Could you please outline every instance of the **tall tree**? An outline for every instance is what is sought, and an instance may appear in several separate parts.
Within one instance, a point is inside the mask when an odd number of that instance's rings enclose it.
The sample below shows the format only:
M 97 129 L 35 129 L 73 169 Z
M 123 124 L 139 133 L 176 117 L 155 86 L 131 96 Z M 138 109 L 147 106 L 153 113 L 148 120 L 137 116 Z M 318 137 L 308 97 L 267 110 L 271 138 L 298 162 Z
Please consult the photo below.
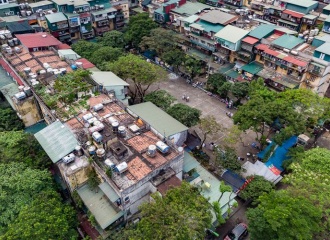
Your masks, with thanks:
M 208 135 L 213 134 L 211 135 L 216 134 L 222 129 L 221 125 L 217 122 L 214 116 L 208 115 L 205 117 L 200 119 L 199 127 L 202 132 L 203 136 L 200 147 L 201 149 Z
M 19 239 L 23 240 L 38 239 L 77 239 L 78 235 L 75 229 L 78 223 L 76 218 L 74 209 L 69 205 L 61 203 L 61 200 L 58 194 L 52 190 L 38 193 L 32 201 L 23 206 L 17 217 L 13 222 L 9 224 L 8 229 L 4 235 L 0 239 L 6 240 L 9 239 Z
M 241 99 L 247 96 L 249 90 L 249 86 L 248 83 L 244 82 L 235 82 L 232 86 L 230 91 L 236 98 L 238 103 L 240 103 Z
M 275 240 L 308 240 L 313 239 L 313 234 L 318 232 L 320 228 L 319 224 L 322 217 L 322 212 L 320 208 L 312 205 L 310 201 L 303 196 L 292 196 L 285 190 L 280 190 L 278 191 L 273 191 L 268 194 L 263 195 L 258 198 L 260 203 L 257 208 L 252 208 L 247 211 L 247 215 L 249 223 L 249 231 L 251 235 L 251 239 L 258 240 L 270 239 Z
M 210 75 L 207 81 L 207 89 L 213 93 L 218 93 L 218 91 L 223 84 L 227 82 L 227 81 L 225 76 L 219 73 L 215 73 Z
M 22 131 L 9 131 L 7 132 L 1 132 L 0 137 L 0 163 L 6 163 L 15 162 L 24 164 L 32 168 L 44 169 L 49 167 L 51 165 L 51 161 L 47 155 L 43 150 L 40 145 L 36 140 L 33 135 L 26 133 Z
M 176 99 L 166 91 L 164 90 L 157 90 L 146 95 L 144 99 L 145 102 L 149 101 L 153 103 L 158 107 L 164 110 L 165 111 L 167 111 L 174 102 Z
M 123 50 L 119 48 L 115 48 L 106 46 L 98 48 L 96 51 L 93 52 L 91 57 L 90 60 L 92 62 L 99 68 L 102 70 L 106 67 L 104 65 L 110 62 L 114 62 L 114 61 L 118 60 L 119 57 L 124 55 Z
M 150 18 L 148 13 L 141 13 L 134 16 L 131 16 L 127 25 L 127 28 L 125 29 L 124 36 L 125 40 L 133 46 L 138 47 L 141 42 L 143 37 L 145 36 L 149 36 L 152 29 L 153 29 L 157 28 L 157 24 Z
M 201 112 L 198 109 L 190 107 L 189 106 L 184 104 L 179 103 L 172 106 L 168 109 L 167 113 L 177 120 L 183 124 L 188 127 L 191 127 L 197 124 L 200 120 L 200 116 Z
M 131 54 L 129 54 L 121 57 L 116 61 L 107 65 L 106 65 L 105 69 L 109 70 L 113 72 L 126 81 L 133 83 L 131 87 L 131 84 L 129 90 L 130 88 L 131 97 L 133 102 L 143 102 L 147 91 L 152 84 L 166 78 L 166 72 L 160 67 L 146 61 L 141 57 Z
M 141 42 L 140 45 L 141 48 L 145 48 L 156 51 L 159 57 L 163 57 L 163 54 L 167 52 L 171 51 L 175 49 L 177 45 L 176 44 L 178 40 L 178 35 L 174 32 L 173 31 L 162 28 L 156 28 L 151 30 L 150 35 L 146 36 L 143 37 Z
M 233 84 L 229 82 L 225 82 L 225 83 L 221 85 L 218 89 L 218 92 L 217 93 L 223 98 L 227 98 L 228 96 L 228 94 L 231 89 Z
M 197 60 L 187 55 L 183 65 L 186 70 L 189 74 L 191 78 L 192 79 L 193 79 L 201 73 L 202 69 L 202 64 L 200 60 Z
M 185 54 L 182 50 L 178 49 L 174 49 L 174 50 L 167 51 L 163 53 L 162 58 L 166 63 L 174 67 L 174 71 L 179 70 L 179 65 L 180 67 L 183 63 L 185 59 Z
M 6 164 L 0 164 L 0 187 L 1 191 L 0 198 L 0 235 L 2 235 L 7 226 L 15 220 L 20 212 L 26 204 L 30 203 L 40 192 L 52 189 L 52 183 L 50 175 L 48 172 L 34 169 L 28 168 L 23 164 L 14 162 Z
M 107 32 L 101 37 L 97 37 L 97 43 L 102 46 L 105 46 L 114 48 L 118 48 L 123 49 L 125 46 L 126 45 L 123 33 L 116 30 L 112 30 L 112 31 Z
M 205 235 L 205 229 L 209 228 L 211 225 L 212 216 L 210 210 L 210 205 L 204 197 L 200 193 L 198 189 L 183 181 L 180 187 L 173 188 L 167 191 L 166 195 L 162 197 L 157 194 L 153 195 L 154 202 L 144 204 L 140 207 L 142 218 L 135 229 L 127 230 L 126 235 L 128 235 L 126 239 L 146 240 L 157 239 L 186 239 L 204 239 Z
M 242 170 L 242 166 L 241 165 L 238 161 L 238 157 L 234 148 L 231 148 L 226 146 L 225 148 L 224 146 L 224 150 L 217 150 L 216 154 L 216 158 L 215 161 L 218 166 L 219 167 L 223 169 L 228 169 L 238 173 Z
M 12 108 L 8 107 L 6 108 L 0 108 L 0 120 L 1 118 L 0 127 L 0 131 L 15 131 L 24 129 L 24 125 L 21 119 L 20 120 L 16 113 Z
M 93 53 L 100 47 L 98 44 L 94 43 L 84 40 L 79 40 L 79 41 L 75 43 L 72 45 L 72 49 L 78 54 L 85 58 L 90 59 Z
M 246 178 L 249 179 L 253 178 L 251 182 L 240 192 L 240 197 L 246 200 L 249 200 L 256 201 L 262 194 L 271 192 L 274 188 L 274 186 L 271 182 L 267 181 L 264 177 L 256 175 L 254 176 L 250 176 Z

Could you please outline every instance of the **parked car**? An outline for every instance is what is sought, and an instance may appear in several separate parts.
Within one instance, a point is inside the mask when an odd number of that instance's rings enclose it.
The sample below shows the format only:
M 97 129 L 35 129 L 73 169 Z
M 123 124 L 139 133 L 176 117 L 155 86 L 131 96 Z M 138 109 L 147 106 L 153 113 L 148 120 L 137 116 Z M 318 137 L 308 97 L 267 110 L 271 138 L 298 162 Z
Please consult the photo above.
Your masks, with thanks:
M 244 223 L 239 223 L 230 231 L 224 239 L 225 240 L 240 240 L 244 239 L 247 235 L 248 234 L 247 225 Z

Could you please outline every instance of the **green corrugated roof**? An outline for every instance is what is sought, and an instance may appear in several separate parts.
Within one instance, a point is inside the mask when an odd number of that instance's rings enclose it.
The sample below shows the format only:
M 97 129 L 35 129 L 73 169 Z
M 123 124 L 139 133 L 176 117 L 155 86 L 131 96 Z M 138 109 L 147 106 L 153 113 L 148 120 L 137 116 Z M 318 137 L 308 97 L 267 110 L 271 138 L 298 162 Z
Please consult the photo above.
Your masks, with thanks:
M 107 182 L 104 182 L 100 184 L 99 187 L 105 194 L 111 202 L 116 202 L 118 200 L 119 196 L 114 190 Z
M 304 40 L 296 37 L 295 36 L 287 35 L 282 35 L 282 36 L 273 41 L 272 44 L 281 47 L 288 49 L 290 49 L 290 50 L 294 48 L 298 45 L 304 42 Z
M 220 67 L 218 72 L 223 74 L 232 69 L 235 65 L 236 64 L 231 64 L 227 65 Z
M 243 70 L 252 74 L 256 74 L 263 69 L 263 66 L 260 64 L 254 61 L 254 62 L 249 63 L 249 64 L 245 65 L 240 69 Z
M 184 154 L 183 165 L 183 170 L 184 172 L 188 172 L 195 168 L 199 165 L 199 162 L 187 152 L 185 150 Z
M 1 87 L 0 90 L 1 91 L 8 102 L 12 107 L 14 109 L 16 108 L 15 104 L 13 102 L 12 98 L 15 94 L 19 92 L 19 90 L 17 84 L 13 82 Z
M 285 0 L 287 1 L 282 1 L 285 2 L 290 3 L 290 4 L 303 7 L 310 7 L 319 2 L 315 1 L 307 0 Z
M 275 30 L 277 26 L 268 24 L 262 24 L 250 32 L 248 35 L 256 38 L 259 39 L 263 38 L 269 34 L 270 34 Z
M 60 121 L 56 121 L 34 135 L 47 154 L 51 159 L 55 163 L 68 154 L 73 151 L 78 144 L 74 134 L 69 130 L 69 128 L 62 124 Z
M 67 20 L 66 16 L 61 12 L 56 12 L 58 13 L 54 13 L 45 15 L 45 19 L 46 17 L 47 19 L 50 23 L 54 23 L 58 22 L 65 21 Z
M 327 42 L 323 44 L 314 50 L 328 55 L 330 55 L 330 43 Z
M 204 31 L 208 32 L 212 32 L 216 33 L 225 27 L 219 24 L 214 24 L 201 20 L 195 23 L 201 25 L 204 30 Z
M 130 85 L 112 72 L 110 71 L 92 71 L 92 72 L 91 76 L 93 80 L 97 82 L 97 83 L 106 87 L 111 86 L 128 86 Z
M 209 7 L 211 6 L 197 2 L 188 2 L 177 8 L 177 7 L 171 10 L 173 12 L 177 13 L 181 15 L 190 16 L 199 12 L 207 8 L 211 8 Z
M 7 4 L 2 4 L 0 5 L 0 9 L 7 9 L 11 8 L 18 7 L 18 4 L 16 3 L 9 3 Z
M 234 70 L 231 70 L 227 72 L 226 71 L 225 75 L 232 78 L 236 79 L 239 75 L 239 73 L 238 72 Z
M 159 133 L 163 135 L 164 133 L 166 137 L 188 130 L 188 128 L 178 121 L 162 110 L 152 103 L 150 102 L 144 102 L 146 103 L 135 104 L 137 105 L 130 106 L 127 108 L 139 117 L 146 122 Z
M 78 193 L 85 205 L 90 211 L 94 216 L 96 220 L 102 229 L 105 229 L 125 214 L 122 210 L 118 212 L 109 204 L 108 199 L 104 197 L 105 193 L 101 190 L 97 191 L 98 192 L 92 191 L 91 191 L 87 184 L 76 190 Z

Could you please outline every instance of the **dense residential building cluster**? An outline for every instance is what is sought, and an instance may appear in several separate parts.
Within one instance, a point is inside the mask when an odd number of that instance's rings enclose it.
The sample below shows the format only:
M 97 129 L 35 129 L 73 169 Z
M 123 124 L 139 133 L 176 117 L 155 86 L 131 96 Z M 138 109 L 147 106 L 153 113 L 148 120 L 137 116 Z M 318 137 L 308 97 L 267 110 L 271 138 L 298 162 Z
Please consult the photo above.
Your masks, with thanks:
M 219 189 L 220 181 L 210 173 L 184 150 L 189 129 L 150 102 L 128 106 L 128 83 L 110 71 L 100 71 L 95 65 L 72 50 L 70 45 L 79 39 L 90 40 L 112 30 L 123 30 L 131 12 L 148 12 L 155 22 L 177 33 L 179 37 L 178 46 L 188 55 L 205 62 L 209 73 L 221 73 L 231 82 L 249 82 L 261 77 L 270 88 L 279 91 L 287 89 L 307 88 L 322 96 L 330 96 L 330 7 L 326 1 L 294 0 L 207 0 L 206 4 L 183 0 L 155 1 L 117 0 L 113 1 L 101 0 L 45 0 L 31 3 L 0 0 L 0 38 L 2 55 L 0 60 L 2 80 L 0 90 L 27 127 L 44 120 L 48 125 L 35 136 L 56 167 L 57 174 L 63 181 L 63 188 L 71 193 L 77 192 L 84 204 L 94 216 L 102 234 L 133 217 L 142 203 L 152 200 L 151 194 L 157 192 L 163 196 L 171 186 L 178 186 L 183 179 L 198 187 L 211 204 L 220 199 L 221 212 L 224 217 L 235 202 L 236 191 L 221 193 Z M 60 89 L 57 79 L 70 74 L 81 74 L 87 69 L 92 73 L 72 88 Z M 101 181 L 93 191 L 88 186 L 88 175 L 92 169 Z M 70 96 L 72 90 L 79 100 L 74 102 L 66 101 Z M 269 173 L 270 181 L 276 182 L 280 180 L 277 175 Z

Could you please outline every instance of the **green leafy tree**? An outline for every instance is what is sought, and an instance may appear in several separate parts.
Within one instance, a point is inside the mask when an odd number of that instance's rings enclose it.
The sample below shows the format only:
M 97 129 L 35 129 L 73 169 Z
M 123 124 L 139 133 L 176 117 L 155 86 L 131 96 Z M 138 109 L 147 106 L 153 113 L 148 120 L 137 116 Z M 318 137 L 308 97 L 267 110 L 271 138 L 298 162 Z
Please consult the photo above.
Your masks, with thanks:
M 101 182 L 100 178 L 99 177 L 94 168 L 91 168 L 88 173 L 87 175 L 88 179 L 87 183 L 88 183 L 89 188 L 92 190 L 96 190 L 98 187 L 98 186 Z
M 182 50 L 178 49 L 172 49 L 174 50 L 167 51 L 162 54 L 162 59 L 168 64 L 174 67 L 174 69 L 178 70 L 179 68 L 183 63 L 185 59 L 185 54 Z
M 6 227 L 16 219 L 20 211 L 35 198 L 40 192 L 52 189 L 52 183 L 50 175 L 48 172 L 34 169 L 28 168 L 23 164 L 15 162 L 11 162 L 13 163 L 0 164 L 0 187 L 1 191 L 0 198 L 0 236 L 5 232 Z
M 251 239 L 258 240 L 270 239 L 275 240 L 306 240 L 313 239 L 313 234 L 320 230 L 319 224 L 322 217 L 322 212 L 320 208 L 313 206 L 309 200 L 304 196 L 291 196 L 288 191 L 284 190 L 270 192 L 259 197 L 259 205 L 255 208 L 251 208 L 247 211 L 247 215 L 249 223 L 249 231 L 251 235 Z
M 156 239 L 167 239 L 171 240 L 178 239 L 204 239 L 205 235 L 205 229 L 210 227 L 211 225 L 212 216 L 210 210 L 211 207 L 207 200 L 201 195 L 198 189 L 193 187 L 188 183 L 183 181 L 180 187 L 169 189 L 164 197 L 159 196 L 157 193 L 153 195 L 154 202 L 144 204 L 140 207 L 142 218 L 135 229 L 126 230 L 126 237 L 128 234 L 128 237 L 123 239 L 147 240 Z
M 200 147 L 201 149 L 208 135 L 212 134 L 213 135 L 218 133 L 222 128 L 220 124 L 216 121 L 215 117 L 211 115 L 207 115 L 206 117 L 200 119 L 199 126 L 199 128 L 202 132 L 203 136 Z
M 200 60 L 197 60 L 187 55 L 183 65 L 186 70 L 189 74 L 191 78 L 192 79 L 193 79 L 197 76 L 202 72 L 202 64 Z
M 217 165 L 221 167 L 219 168 L 223 168 L 231 170 L 235 172 L 240 173 L 242 169 L 241 165 L 238 161 L 238 158 L 236 152 L 234 148 L 227 147 L 226 146 L 222 152 L 222 150 L 218 150 L 216 154 L 216 158 L 215 160 Z
M 118 60 L 112 63 L 108 64 L 105 68 L 113 72 L 120 77 L 126 81 L 128 81 L 133 84 L 129 87 L 131 95 L 132 101 L 134 102 L 138 100 L 138 102 L 143 102 L 147 91 L 152 84 L 158 81 L 165 79 L 166 73 L 163 69 L 159 67 L 144 60 L 142 57 L 131 54 L 120 57 Z
M 35 199 L 23 206 L 16 219 L 9 224 L 7 232 L 0 238 L 4 240 L 11 239 L 20 239 L 24 240 L 37 239 L 77 239 L 78 235 L 75 229 L 77 226 L 77 221 L 74 209 L 70 206 L 62 203 L 58 193 L 52 190 L 42 192 L 36 195 Z
M 51 165 L 51 161 L 43 150 L 40 145 L 34 137 L 33 135 L 26 133 L 22 131 L 10 131 L 6 132 L 1 132 L 0 137 L 0 163 L 5 163 L 16 162 L 23 163 L 28 166 L 32 168 L 36 168 L 43 169 L 47 168 Z
M 322 210 L 322 218 L 319 223 L 320 231 L 314 235 L 314 239 L 329 239 L 330 235 L 329 231 L 330 227 L 330 197 L 328 193 L 330 192 L 329 178 L 330 174 L 330 151 L 323 148 L 315 148 L 310 150 L 292 155 L 293 161 L 289 168 L 293 172 L 285 177 L 285 181 L 293 186 L 287 190 L 295 197 L 303 196 L 310 201 L 312 205 Z
M 79 41 L 75 43 L 72 45 L 72 49 L 78 54 L 87 59 L 90 59 L 93 53 L 100 47 L 98 44 L 94 43 L 84 40 L 79 40 Z
M 262 194 L 271 192 L 274 188 L 274 186 L 271 182 L 267 181 L 264 177 L 256 175 L 254 176 L 250 176 L 246 178 L 248 179 L 253 178 L 253 179 L 240 193 L 240 197 L 246 200 L 249 200 L 256 201 Z
M 177 45 L 176 44 L 178 40 L 178 35 L 172 31 L 162 28 L 155 28 L 150 31 L 150 35 L 146 36 L 143 37 L 141 42 L 140 45 L 141 48 L 146 48 L 151 50 L 155 50 L 157 52 L 158 56 L 162 58 L 164 53 L 167 52 L 171 51 L 175 49 Z
M 134 16 L 131 16 L 128 23 L 124 33 L 124 39 L 134 47 L 138 47 L 142 40 L 144 36 L 149 36 L 151 32 L 151 30 L 157 28 L 157 24 L 150 18 L 148 13 L 141 13 Z
M 184 104 L 179 103 L 172 106 L 168 109 L 167 113 L 177 120 L 183 124 L 188 127 L 191 127 L 195 125 L 200 121 L 200 117 L 201 113 L 198 109 L 190 107 L 189 106 Z
M 249 84 L 245 82 L 235 82 L 232 86 L 230 90 L 232 94 L 236 97 L 238 103 L 240 103 L 241 99 L 247 96 L 248 94 L 249 88 Z
M 102 46 L 105 46 L 114 48 L 118 48 L 123 49 L 125 46 L 126 45 L 123 33 L 116 30 L 114 30 L 104 33 L 102 37 L 97 37 L 97 43 Z
M 94 51 L 90 59 L 91 63 L 92 62 L 98 67 L 102 70 L 105 68 L 104 65 L 105 64 L 109 62 L 113 62 L 117 60 L 118 60 L 118 58 L 124 54 L 122 49 L 118 48 L 108 47 L 109 46 L 99 47 L 96 51 Z
M 239 129 L 237 125 L 233 125 L 232 127 L 228 129 L 227 133 L 223 140 L 224 143 L 223 144 L 228 147 L 233 148 L 235 147 L 237 143 L 241 143 L 243 147 L 247 147 L 244 142 L 243 139 L 242 135 L 244 132 Z
M 0 131 L 15 131 L 24 129 L 24 125 L 22 121 L 19 118 L 16 113 L 12 108 L 8 107 L 6 108 L 0 108 L 0 120 L 1 118 L 0 127 Z
M 218 93 L 219 90 L 223 84 L 227 82 L 226 77 L 223 75 L 219 73 L 215 73 L 215 74 L 210 75 L 207 81 L 207 89 L 213 93 Z
M 174 102 L 176 99 L 166 91 L 164 90 L 157 90 L 146 95 L 144 99 L 145 102 L 149 101 L 153 103 L 158 107 L 164 110 L 165 111 L 167 111 Z
M 232 83 L 228 82 L 225 82 L 223 85 L 218 88 L 218 94 L 223 98 L 227 98 L 228 94 L 232 87 Z

